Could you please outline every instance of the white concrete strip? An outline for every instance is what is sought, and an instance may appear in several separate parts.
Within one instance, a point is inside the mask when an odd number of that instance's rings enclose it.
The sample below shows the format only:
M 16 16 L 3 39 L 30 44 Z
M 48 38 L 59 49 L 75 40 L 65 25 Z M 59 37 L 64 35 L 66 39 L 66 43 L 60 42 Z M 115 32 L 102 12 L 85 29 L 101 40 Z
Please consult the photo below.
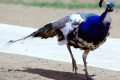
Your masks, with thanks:
M 32 39 L 31 38 L 27 39 L 24 41 L 22 41 L 15 43 L 8 47 L 7 42 L 11 40 L 14 40 L 22 38 L 28 35 L 38 29 L 22 27 L 10 25 L 4 24 L 0 24 L 0 52 L 10 53 L 13 54 L 17 54 L 31 56 L 42 58 L 54 60 L 66 62 L 70 62 L 71 64 L 71 58 L 68 51 L 66 47 L 66 45 L 62 46 L 59 46 L 57 41 L 56 37 L 48 39 L 45 40 L 45 39 L 36 38 Z M 91 66 L 107 69 L 111 70 L 120 71 L 120 39 L 114 39 L 108 38 L 106 42 L 99 48 L 94 51 L 90 52 L 87 59 L 88 65 Z M 72 48 L 73 53 L 75 58 L 77 62 L 77 64 L 83 64 L 82 57 L 83 51 L 81 50 Z

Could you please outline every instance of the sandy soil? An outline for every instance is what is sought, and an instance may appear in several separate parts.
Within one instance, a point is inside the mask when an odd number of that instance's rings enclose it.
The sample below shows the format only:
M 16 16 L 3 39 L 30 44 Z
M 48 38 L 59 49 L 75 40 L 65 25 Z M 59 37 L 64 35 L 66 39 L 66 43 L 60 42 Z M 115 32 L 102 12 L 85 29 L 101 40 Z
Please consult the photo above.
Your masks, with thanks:
M 82 76 L 84 75 L 83 67 L 82 65 L 78 65 L 79 70 L 78 71 L 78 75 L 75 75 L 72 71 L 72 67 L 70 63 L 60 62 L 49 60 L 38 58 L 17 55 L 0 53 L 0 80 L 82 80 Z M 20 5 L 12 5 L 0 4 L 0 23 L 4 23 L 8 24 L 24 26 L 28 27 L 32 27 L 39 28 L 48 23 L 52 21 L 57 20 L 70 14 L 79 12 L 93 12 L 99 14 L 105 10 L 98 9 L 98 10 L 83 9 L 79 10 L 58 9 L 45 8 L 31 7 L 27 7 Z M 94 80 L 120 80 L 120 72 L 113 71 L 102 69 L 90 67 L 88 67 L 88 68 L 90 75 L 97 75 L 98 78 Z M 110 37 L 120 38 L 120 33 L 119 35 L 120 29 L 119 27 L 120 23 L 119 24 L 120 17 L 119 10 L 111 14 L 113 20 Z
M 78 69 L 78 73 L 77 75 L 72 72 L 72 68 L 70 63 L 61 62 L 49 60 L 38 58 L 24 56 L 18 55 L 14 55 L 14 54 L 12 55 L 8 54 L 0 53 L 0 80 L 82 80 L 82 76 L 84 75 L 83 67 L 82 65 L 78 65 L 79 71 Z M 90 75 L 96 75 L 97 77 L 98 78 L 94 80 L 120 80 L 120 72 L 118 72 L 102 69 L 90 67 L 88 68 Z

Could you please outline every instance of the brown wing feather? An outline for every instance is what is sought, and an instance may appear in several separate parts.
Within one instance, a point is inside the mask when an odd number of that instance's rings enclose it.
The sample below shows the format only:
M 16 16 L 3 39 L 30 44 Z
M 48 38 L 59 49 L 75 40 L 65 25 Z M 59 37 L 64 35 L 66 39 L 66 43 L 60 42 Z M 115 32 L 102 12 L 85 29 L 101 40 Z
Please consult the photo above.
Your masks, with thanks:
M 69 20 L 69 16 L 66 16 L 66 17 L 52 23 L 50 23 L 46 25 L 42 28 L 41 28 L 37 31 L 32 34 L 33 37 L 36 37 L 47 38 L 56 36 L 56 29 L 60 29 L 64 27 L 65 27 L 66 24 Z
M 70 18 L 69 17 L 71 16 L 66 16 L 66 17 L 54 22 L 53 25 L 53 29 L 61 29 L 66 26 L 66 23 L 69 22 Z
M 48 24 L 36 31 L 31 34 L 31 36 L 36 37 L 47 38 L 56 36 L 56 32 L 55 29 L 51 28 L 53 27 L 53 23 L 50 23 Z

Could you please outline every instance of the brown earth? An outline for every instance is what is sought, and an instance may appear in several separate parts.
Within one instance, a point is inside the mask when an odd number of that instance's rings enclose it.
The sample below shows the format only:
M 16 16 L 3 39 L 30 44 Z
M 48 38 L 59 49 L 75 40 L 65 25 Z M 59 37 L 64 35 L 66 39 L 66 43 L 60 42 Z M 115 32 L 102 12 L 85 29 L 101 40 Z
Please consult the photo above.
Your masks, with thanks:
M 84 69 L 82 65 L 78 65 L 78 73 L 77 75 L 72 72 L 72 67 L 70 63 L 61 62 L 50 60 L 38 58 L 25 56 L 11 54 L 10 56 L 10 54 L 0 53 L 0 80 L 82 80 L 83 74 L 84 76 L 84 72 L 83 69 Z M 91 67 L 88 67 L 89 73 L 90 75 L 94 75 L 97 76 L 97 79 L 94 80 L 120 80 L 120 72 L 117 72 L 103 69 Z
M 61 62 L 43 59 L 39 58 L 24 56 L 17 55 L 11 54 L 0 53 L 0 80 L 82 80 L 82 76 L 84 75 L 83 67 L 82 65 L 78 65 L 79 70 L 78 71 L 78 75 L 75 75 L 72 71 L 72 67 L 70 63 Z M 20 5 L 12 5 L 0 4 L 0 23 L 2 23 L 16 25 L 28 27 L 40 28 L 41 27 L 47 23 L 51 22 L 52 21 L 57 20 L 73 13 L 82 12 L 91 12 L 95 13 L 100 14 L 105 10 L 101 9 L 87 9 L 73 10 L 63 9 L 47 8 L 29 7 L 24 6 Z M 90 75 L 96 75 L 97 77 L 98 78 L 94 80 L 120 80 L 120 72 L 107 70 L 98 68 L 90 67 L 88 67 L 88 68 Z M 119 27 L 120 23 L 119 24 L 120 17 L 120 13 L 119 15 L 120 10 L 116 10 L 116 12 L 111 13 L 112 20 L 112 24 L 111 33 L 110 37 L 119 38 L 120 38 L 120 33 L 119 35 L 120 29 Z

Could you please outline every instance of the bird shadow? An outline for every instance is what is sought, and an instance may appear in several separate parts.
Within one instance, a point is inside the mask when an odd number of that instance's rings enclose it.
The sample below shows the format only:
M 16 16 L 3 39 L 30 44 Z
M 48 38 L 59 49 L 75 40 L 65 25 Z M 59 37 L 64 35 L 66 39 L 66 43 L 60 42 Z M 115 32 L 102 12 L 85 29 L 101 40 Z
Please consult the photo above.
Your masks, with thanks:
M 37 74 L 41 76 L 46 77 L 50 79 L 59 80 L 83 80 L 83 78 L 84 74 L 77 74 L 69 72 L 65 72 L 50 70 L 42 69 L 38 68 L 40 69 L 36 68 L 25 68 L 25 70 L 14 70 L 16 71 L 29 72 L 27 73 Z

